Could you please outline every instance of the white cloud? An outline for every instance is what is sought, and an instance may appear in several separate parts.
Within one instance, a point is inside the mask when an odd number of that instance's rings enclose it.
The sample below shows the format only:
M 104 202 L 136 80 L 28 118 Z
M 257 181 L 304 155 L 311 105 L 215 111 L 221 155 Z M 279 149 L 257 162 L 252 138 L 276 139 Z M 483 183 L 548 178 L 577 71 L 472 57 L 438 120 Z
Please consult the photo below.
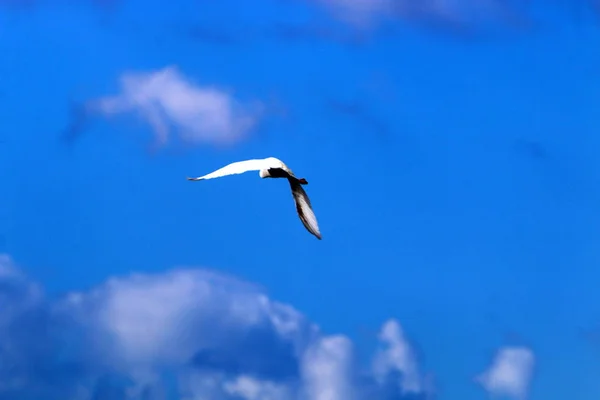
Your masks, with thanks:
M 177 400 L 400 400 L 406 397 L 378 379 L 381 371 L 362 370 L 354 358 L 351 339 L 342 335 L 326 335 L 291 306 L 274 301 L 254 285 L 210 270 L 190 268 L 173 270 L 159 274 L 136 274 L 112 279 L 88 291 L 71 293 L 58 299 L 48 298 L 15 267 L 8 257 L 0 255 L 0 271 L 12 271 L 0 274 L 0 299 L 3 305 L 0 328 L 0 400 L 19 398 L 69 399 L 88 400 L 105 398 L 134 399 L 169 399 L 166 388 L 175 386 Z M 376 356 L 389 370 L 395 369 L 405 375 L 399 385 L 412 391 L 410 399 L 426 398 L 427 392 L 417 386 L 416 363 L 397 323 L 392 321 L 385 324 L 381 336 L 383 349 Z
M 351 343 L 349 339 L 343 336 L 331 336 L 318 339 L 309 347 L 305 353 L 303 361 L 303 375 L 306 387 L 306 394 L 308 399 L 315 400 L 354 400 L 356 389 L 353 385 L 351 367 L 353 364 Z
M 263 381 L 247 376 L 242 375 L 231 381 L 226 382 L 223 386 L 225 392 L 232 396 L 237 396 L 244 400 L 277 400 L 288 399 L 293 396 L 290 392 L 289 388 L 283 385 L 267 381 Z
M 393 319 L 384 324 L 379 335 L 379 339 L 383 345 L 381 350 L 376 354 L 373 367 L 374 374 L 377 380 L 382 384 L 394 372 L 400 373 L 400 378 L 399 387 L 404 392 L 411 392 L 418 393 L 423 390 L 423 386 L 413 351 L 406 339 L 399 323 Z
M 189 144 L 201 144 L 205 143 L 224 144 L 235 142 L 243 138 L 256 127 L 263 112 L 263 105 L 258 102 L 241 103 L 235 99 L 231 93 L 214 87 L 200 86 L 185 78 L 176 67 L 171 66 L 152 72 L 135 72 L 124 73 L 120 79 L 120 94 L 94 99 L 86 103 L 87 113 L 109 116 L 127 113 L 134 113 L 148 123 L 155 132 L 157 143 L 161 145 L 167 144 L 174 131 L 179 139 Z
M 535 358 L 533 353 L 530 349 L 523 347 L 506 347 L 500 349 L 493 360 L 492 364 L 486 372 L 477 377 L 480 384 L 491 394 L 497 396 L 508 396 L 517 399 L 523 399 L 527 396 L 530 382 L 534 366 Z

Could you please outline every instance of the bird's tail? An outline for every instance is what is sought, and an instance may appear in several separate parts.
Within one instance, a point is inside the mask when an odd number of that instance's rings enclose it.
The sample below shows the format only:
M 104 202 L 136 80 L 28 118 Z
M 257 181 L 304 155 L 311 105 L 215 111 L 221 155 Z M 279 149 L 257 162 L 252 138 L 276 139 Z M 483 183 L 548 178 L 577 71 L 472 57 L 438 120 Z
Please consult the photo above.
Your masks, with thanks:
M 307 180 L 304 178 L 299 178 L 298 181 L 301 185 L 305 185 L 308 184 Z

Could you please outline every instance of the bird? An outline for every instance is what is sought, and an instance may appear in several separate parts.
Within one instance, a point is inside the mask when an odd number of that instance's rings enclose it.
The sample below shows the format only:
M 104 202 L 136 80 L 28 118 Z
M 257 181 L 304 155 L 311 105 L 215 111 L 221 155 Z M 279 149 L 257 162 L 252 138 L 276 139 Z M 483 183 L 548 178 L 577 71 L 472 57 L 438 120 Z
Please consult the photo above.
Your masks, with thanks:
M 260 178 L 286 178 L 289 182 L 297 213 L 305 228 L 318 239 L 322 239 L 317 220 L 315 215 L 309 198 L 302 186 L 309 184 L 305 178 L 297 178 L 290 169 L 280 160 L 274 157 L 270 157 L 262 159 L 253 159 L 235 162 L 203 176 L 193 178 L 187 177 L 188 181 L 198 181 L 217 178 L 229 175 L 241 174 L 250 171 L 259 171 Z

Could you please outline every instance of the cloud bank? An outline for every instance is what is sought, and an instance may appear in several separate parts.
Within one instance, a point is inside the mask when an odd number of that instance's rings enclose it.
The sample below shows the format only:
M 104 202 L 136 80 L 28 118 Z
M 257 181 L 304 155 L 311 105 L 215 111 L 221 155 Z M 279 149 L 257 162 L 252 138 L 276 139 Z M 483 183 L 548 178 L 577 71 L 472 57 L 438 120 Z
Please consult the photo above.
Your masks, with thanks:
M 125 114 L 138 116 L 154 130 L 157 146 L 166 145 L 173 136 L 187 144 L 216 144 L 220 145 L 234 143 L 246 137 L 258 124 L 263 112 L 263 105 L 258 102 L 243 103 L 235 99 L 232 94 L 224 90 L 207 86 L 199 86 L 187 78 L 174 65 L 150 72 L 125 72 L 120 78 L 120 90 L 118 94 L 89 100 L 84 106 L 85 116 L 99 115 L 106 117 Z
M 534 365 L 535 358 L 533 353 L 530 349 L 523 347 L 506 347 L 499 350 L 488 370 L 481 374 L 477 379 L 482 386 L 491 394 L 495 396 L 507 396 L 518 400 L 526 398 L 528 393 Z
M 0 317 L 0 399 L 74 399 L 79 400 L 122 399 L 301 400 L 390 400 L 430 398 L 431 393 L 424 385 L 416 358 L 397 321 L 391 320 L 385 323 L 380 334 L 380 347 L 375 350 L 372 367 L 361 367 L 355 360 L 352 341 L 344 335 L 327 335 L 292 307 L 269 299 L 260 289 L 249 283 L 207 269 L 183 268 L 155 275 L 137 274 L 111 279 L 89 291 L 71 293 L 59 298 L 47 298 L 40 286 L 28 280 L 6 255 L 0 257 L 0 300 L 3 311 Z

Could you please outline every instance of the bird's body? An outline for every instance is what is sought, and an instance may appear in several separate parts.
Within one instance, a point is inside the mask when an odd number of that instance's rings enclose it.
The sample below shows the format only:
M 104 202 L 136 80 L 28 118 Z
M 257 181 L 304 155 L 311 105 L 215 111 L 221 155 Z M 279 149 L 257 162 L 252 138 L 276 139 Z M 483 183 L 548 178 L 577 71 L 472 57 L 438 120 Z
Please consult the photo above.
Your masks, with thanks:
M 237 162 L 232 163 L 213 172 L 206 175 L 195 178 L 187 178 L 188 180 L 193 181 L 212 179 L 230 175 L 239 174 L 250 171 L 259 171 L 260 178 L 286 178 L 289 182 L 298 215 L 303 224 L 308 231 L 320 240 L 321 236 L 316 218 L 309 199 L 302 186 L 309 183 L 303 178 L 297 178 L 289 168 L 280 160 L 273 157 L 262 159 L 255 159 Z

